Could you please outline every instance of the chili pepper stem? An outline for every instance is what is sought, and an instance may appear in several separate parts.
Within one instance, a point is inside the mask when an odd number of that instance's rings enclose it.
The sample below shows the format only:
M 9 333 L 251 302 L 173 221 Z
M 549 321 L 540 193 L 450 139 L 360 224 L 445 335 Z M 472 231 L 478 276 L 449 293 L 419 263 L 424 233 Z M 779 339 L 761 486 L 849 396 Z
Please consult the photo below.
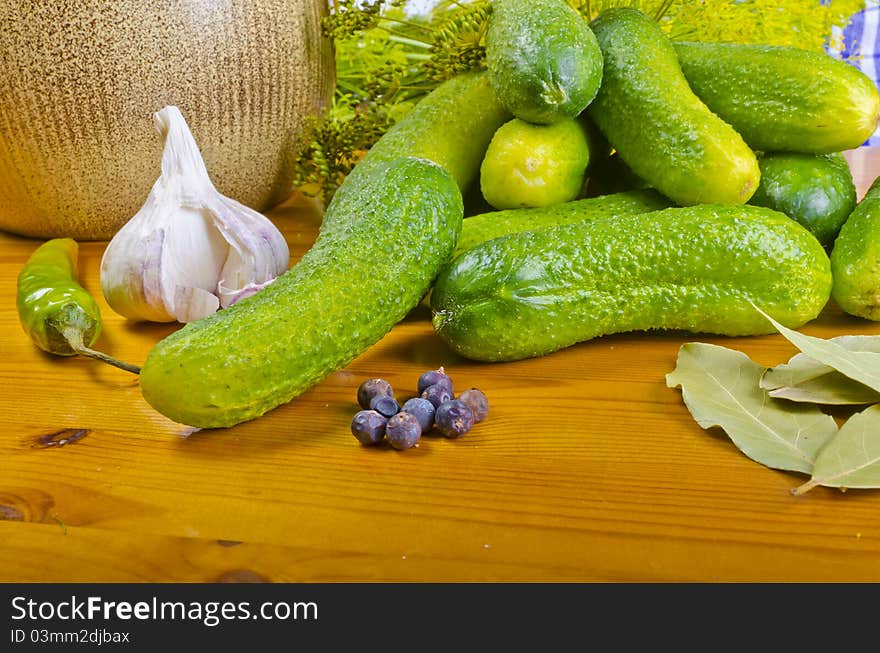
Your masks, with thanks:
M 62 330 L 62 334 L 74 351 L 81 355 L 96 359 L 104 362 L 123 370 L 136 374 L 140 374 L 140 367 L 121 361 L 102 352 L 89 348 L 83 344 L 82 335 L 81 331 L 75 327 L 69 327 Z

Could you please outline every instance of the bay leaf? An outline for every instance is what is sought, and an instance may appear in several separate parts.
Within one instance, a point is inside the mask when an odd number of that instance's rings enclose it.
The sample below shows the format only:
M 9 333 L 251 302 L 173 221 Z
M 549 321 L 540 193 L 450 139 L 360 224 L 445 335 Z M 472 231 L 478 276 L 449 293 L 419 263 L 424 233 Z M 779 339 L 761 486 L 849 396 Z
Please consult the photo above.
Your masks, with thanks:
M 792 386 L 785 386 L 767 391 L 769 396 L 778 399 L 783 399 L 794 402 L 841 406 L 846 405 L 864 405 L 880 402 L 880 393 L 837 372 L 833 371 L 821 377 Z
M 786 399 L 792 401 L 817 403 L 829 405 L 856 405 L 880 402 L 880 393 L 842 374 L 831 367 L 818 362 L 803 353 L 798 353 L 786 363 L 771 368 L 762 376 L 760 384 L 773 397 Z M 831 338 L 830 341 L 850 351 L 874 352 L 880 353 L 880 336 L 847 335 Z
M 817 362 L 825 365 L 839 372 L 849 378 L 859 382 L 880 393 L 880 353 L 869 351 L 852 351 L 833 341 L 807 335 L 786 327 L 779 323 L 755 305 L 756 310 L 766 317 L 780 333 L 803 353 Z
M 811 473 L 817 452 L 838 432 L 836 422 L 816 406 L 808 404 L 794 404 L 770 397 L 758 384 L 766 368 L 754 362 L 744 353 L 708 343 L 691 342 L 683 344 L 679 351 L 676 368 L 666 376 L 667 387 L 681 387 L 684 402 L 691 414 L 703 429 L 720 426 L 740 450 L 752 460 L 776 469 Z
M 876 404 L 863 411 L 850 416 L 837 433 L 819 452 L 816 458 L 811 479 L 802 485 L 792 490 L 793 494 L 800 495 L 819 485 L 828 487 L 851 488 L 880 488 L 880 404 Z

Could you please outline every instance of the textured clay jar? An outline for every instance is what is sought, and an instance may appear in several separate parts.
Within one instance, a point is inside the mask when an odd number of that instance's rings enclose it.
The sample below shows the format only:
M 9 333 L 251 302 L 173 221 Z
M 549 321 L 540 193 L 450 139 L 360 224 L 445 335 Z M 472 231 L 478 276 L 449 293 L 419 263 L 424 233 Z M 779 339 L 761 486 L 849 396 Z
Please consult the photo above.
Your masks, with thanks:
M 0 1 L 0 230 L 37 238 L 70 237 L 80 240 L 107 240 L 139 209 L 159 175 L 162 144 L 151 115 L 168 104 L 179 106 L 198 143 L 217 190 L 262 212 L 289 197 L 294 164 L 310 120 L 331 98 L 334 80 L 332 45 L 320 34 L 320 19 L 326 11 L 325 0 L 181 0 L 177 2 L 150 3 L 137 0 L 61 0 L 50 2 Z

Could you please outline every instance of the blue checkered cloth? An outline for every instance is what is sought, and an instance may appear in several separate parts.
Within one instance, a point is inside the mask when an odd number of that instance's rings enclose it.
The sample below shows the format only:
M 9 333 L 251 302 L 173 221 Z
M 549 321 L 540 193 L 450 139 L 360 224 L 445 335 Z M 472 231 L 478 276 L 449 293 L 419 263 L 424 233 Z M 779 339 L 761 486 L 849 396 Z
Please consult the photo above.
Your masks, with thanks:
M 831 44 L 837 44 L 838 51 L 828 47 L 829 54 L 838 58 L 842 58 L 858 68 L 876 83 L 880 77 L 880 29 L 880 6 L 875 5 L 855 14 L 843 29 L 834 28 Z M 880 127 L 863 145 L 869 145 L 876 146 L 880 145 Z

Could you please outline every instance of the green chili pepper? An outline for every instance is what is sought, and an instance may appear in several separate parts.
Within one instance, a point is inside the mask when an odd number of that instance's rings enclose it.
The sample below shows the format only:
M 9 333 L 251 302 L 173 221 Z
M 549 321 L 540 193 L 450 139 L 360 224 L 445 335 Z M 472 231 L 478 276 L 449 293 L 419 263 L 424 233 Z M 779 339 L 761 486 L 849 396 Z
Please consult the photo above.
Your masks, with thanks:
M 77 281 L 78 244 L 70 238 L 57 238 L 49 240 L 38 247 L 30 257 L 19 274 L 17 290 L 17 304 L 20 321 L 24 330 L 41 349 L 53 354 L 67 356 L 79 354 L 98 359 L 130 372 L 139 373 L 139 368 L 90 348 L 101 334 L 102 323 L 98 305 L 92 297 Z

